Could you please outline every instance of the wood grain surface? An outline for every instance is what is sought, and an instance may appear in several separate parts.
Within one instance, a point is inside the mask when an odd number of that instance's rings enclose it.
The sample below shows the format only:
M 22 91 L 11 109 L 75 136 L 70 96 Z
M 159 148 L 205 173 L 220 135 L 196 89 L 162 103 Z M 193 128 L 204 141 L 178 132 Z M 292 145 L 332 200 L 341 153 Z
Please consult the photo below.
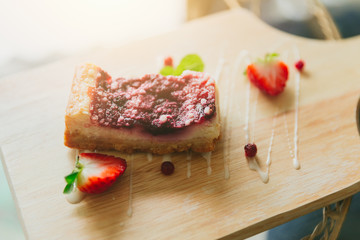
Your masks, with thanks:
M 2 159 L 28 240 L 30 239 L 241 239 L 273 227 L 356 193 L 360 190 L 360 154 L 359 135 L 356 127 L 355 112 L 360 93 L 359 37 L 335 42 L 327 42 L 294 37 L 278 31 L 266 25 L 244 10 L 233 10 L 191 22 L 175 32 L 117 48 L 90 53 L 9 77 L 0 80 L 0 142 L 3 155 Z M 206 64 L 205 70 L 214 76 L 221 69 L 218 81 L 220 92 L 220 102 L 223 125 L 223 137 L 212 155 L 211 164 L 212 174 L 207 175 L 207 161 L 198 154 L 194 154 L 191 162 L 191 177 L 187 179 L 188 167 L 185 153 L 172 155 L 176 170 L 172 176 L 164 176 L 159 172 L 162 156 L 155 156 L 150 163 L 144 154 L 136 154 L 132 163 L 132 217 L 127 216 L 130 194 L 130 167 L 112 189 L 101 195 L 88 196 L 80 204 L 72 205 L 67 202 L 62 193 L 65 182 L 63 178 L 73 168 L 75 152 L 63 146 L 64 115 L 75 67 L 86 62 L 92 62 L 101 66 L 113 76 L 139 76 L 144 73 L 157 72 L 160 67 L 158 63 L 161 56 L 172 55 L 176 61 L 188 53 L 198 53 Z M 243 150 L 245 143 L 246 96 L 247 82 L 242 73 L 246 65 L 245 61 L 235 61 L 242 50 L 247 50 L 254 59 L 270 51 L 279 52 L 290 68 L 290 77 L 286 91 L 277 98 L 269 98 L 251 87 L 249 123 L 250 139 L 254 139 L 258 147 L 258 159 L 260 166 L 264 171 L 274 117 L 275 118 L 274 139 L 268 183 L 263 183 L 256 172 L 249 169 Z M 294 49 L 298 49 L 300 55 L 306 62 L 306 71 L 301 77 L 298 116 L 298 155 L 301 167 L 298 171 L 293 168 L 290 150 L 293 146 L 295 111 L 295 90 Z M 226 180 L 224 168 L 228 163 L 230 178 Z M 223 69 L 218 66 L 223 61 Z

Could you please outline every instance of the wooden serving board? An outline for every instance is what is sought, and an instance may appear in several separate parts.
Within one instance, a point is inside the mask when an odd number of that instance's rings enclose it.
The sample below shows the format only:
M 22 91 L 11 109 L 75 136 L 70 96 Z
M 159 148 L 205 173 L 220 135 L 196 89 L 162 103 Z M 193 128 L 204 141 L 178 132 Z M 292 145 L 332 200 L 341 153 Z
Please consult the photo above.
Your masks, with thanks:
M 360 38 L 331 42 L 312 40 L 291 36 L 269 27 L 244 10 L 233 10 L 192 22 L 175 32 L 118 48 L 85 55 L 63 61 L 0 80 L 0 104 L 1 108 L 0 141 L 3 154 L 2 159 L 26 234 L 29 239 L 189 239 L 244 238 L 273 227 L 356 193 L 360 190 L 360 153 L 359 136 L 356 125 L 355 112 L 360 93 L 360 71 L 358 57 L 360 53 Z M 74 151 L 63 146 L 64 115 L 75 67 L 86 62 L 92 62 L 101 66 L 113 76 L 141 75 L 159 70 L 158 60 L 160 56 L 173 55 L 176 62 L 187 53 L 198 53 L 206 63 L 206 71 L 215 76 L 218 68 L 219 72 L 220 105 L 223 123 L 222 138 L 212 156 L 211 162 L 212 174 L 207 176 L 207 161 L 198 154 L 194 154 L 191 163 L 191 177 L 187 179 L 188 167 L 185 154 L 174 154 L 172 158 L 176 168 L 173 176 L 163 176 L 160 172 L 161 156 L 155 156 L 152 162 L 148 161 L 145 154 L 135 154 L 132 166 L 132 217 L 127 216 L 130 196 L 130 168 L 108 192 L 100 195 L 87 196 L 79 205 L 70 205 L 61 193 L 65 184 L 63 177 L 70 172 L 74 164 Z M 245 49 L 254 57 L 263 56 L 266 52 L 276 50 L 289 63 L 290 77 L 286 91 L 277 98 L 270 98 L 251 87 L 249 123 L 250 139 L 254 138 L 258 148 L 258 162 L 264 171 L 273 123 L 275 115 L 274 140 L 271 156 L 272 162 L 269 172 L 270 179 L 266 184 L 261 181 L 257 172 L 250 170 L 244 155 L 247 81 L 242 74 L 246 62 L 236 63 L 237 54 Z M 306 62 L 306 73 L 301 75 L 298 121 L 298 153 L 301 169 L 294 170 L 290 153 L 293 146 L 295 111 L 295 93 L 294 47 L 298 49 L 301 56 Z M 228 163 L 230 178 L 226 180 L 224 168 Z M 218 67 L 219 60 L 224 60 L 223 68 Z M 255 115 L 256 93 L 258 95 Z

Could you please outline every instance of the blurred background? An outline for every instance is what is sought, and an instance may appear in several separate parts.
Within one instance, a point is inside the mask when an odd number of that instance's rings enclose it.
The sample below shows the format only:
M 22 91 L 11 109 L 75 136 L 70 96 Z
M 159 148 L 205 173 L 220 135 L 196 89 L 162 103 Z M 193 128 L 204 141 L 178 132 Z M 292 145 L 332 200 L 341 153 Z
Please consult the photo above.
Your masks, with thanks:
M 239 5 L 248 9 L 269 24 L 279 29 L 304 37 L 323 39 L 331 39 L 346 38 L 360 34 L 360 0 L 303 0 L 200 0 L 105 0 L 101 1 L 97 0 L 0 0 L 0 78 L 75 55 L 93 51 L 100 51 L 107 48 L 114 48 L 132 41 L 140 40 L 174 30 L 185 22 L 226 10 Z M 22 230 L 4 173 L 2 165 L 0 165 L 0 239 L 25 239 Z M 265 232 L 252 239 L 264 239 Z

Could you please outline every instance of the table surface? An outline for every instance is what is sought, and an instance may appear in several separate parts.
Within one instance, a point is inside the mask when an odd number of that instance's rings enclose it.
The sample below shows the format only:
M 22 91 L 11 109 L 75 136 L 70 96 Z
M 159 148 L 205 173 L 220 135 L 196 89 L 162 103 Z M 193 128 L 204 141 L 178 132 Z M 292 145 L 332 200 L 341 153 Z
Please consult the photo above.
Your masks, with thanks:
M 356 57 L 360 52 L 359 48 L 360 38 L 331 42 L 317 41 L 291 36 L 269 27 L 244 10 L 237 9 L 201 19 L 185 25 L 175 32 L 99 53 L 90 53 L 0 80 L 0 106 L 3 113 L 0 117 L 0 141 L 5 169 L 28 239 L 50 238 L 54 239 L 71 238 L 87 239 L 91 236 L 102 239 L 151 237 L 159 239 L 208 238 L 224 238 L 247 237 L 285 222 L 360 191 L 359 160 L 360 150 L 355 118 L 355 111 L 360 91 L 357 83 L 360 77 Z M 162 176 L 158 170 L 161 160 L 161 156 L 154 156 L 153 162 L 148 162 L 144 154 L 136 154 L 132 163 L 132 171 L 128 171 L 112 189 L 103 195 L 89 196 L 79 205 L 69 205 L 61 194 L 64 183 L 63 176 L 70 172 L 74 163 L 74 152 L 63 146 L 64 113 L 75 66 L 91 61 L 101 66 L 113 76 L 134 75 L 158 71 L 159 67 L 156 63 L 160 56 L 173 55 L 176 60 L 191 52 L 197 53 L 203 57 L 208 72 L 217 78 L 220 91 L 220 109 L 222 117 L 222 139 L 213 153 L 211 161 L 212 175 L 207 175 L 207 163 L 199 154 L 194 154 L 191 163 L 191 177 L 187 179 L 188 165 L 185 154 L 172 155 L 177 170 L 171 178 Z M 254 58 L 270 51 L 277 51 L 290 67 L 290 78 L 285 92 L 277 98 L 269 98 L 251 87 L 250 91 L 249 116 L 246 108 L 248 83 L 242 74 L 246 64 L 245 58 L 238 57 L 247 50 Z M 265 171 L 270 137 L 274 128 L 274 143 L 272 147 L 269 183 L 263 183 L 256 172 L 250 170 L 242 149 L 246 142 L 244 128 L 249 117 L 250 139 L 255 139 L 259 149 L 258 159 L 261 169 Z M 293 143 L 296 114 L 296 72 L 293 66 L 295 60 L 294 49 L 306 60 L 306 72 L 300 76 L 300 93 L 298 113 L 298 156 L 301 166 L 299 170 L 293 169 L 291 156 L 294 152 Z M 132 218 L 126 215 L 131 197 L 133 210 Z M 230 175 L 229 179 L 224 178 L 227 167 Z M 132 195 L 130 195 L 130 176 L 132 176 Z

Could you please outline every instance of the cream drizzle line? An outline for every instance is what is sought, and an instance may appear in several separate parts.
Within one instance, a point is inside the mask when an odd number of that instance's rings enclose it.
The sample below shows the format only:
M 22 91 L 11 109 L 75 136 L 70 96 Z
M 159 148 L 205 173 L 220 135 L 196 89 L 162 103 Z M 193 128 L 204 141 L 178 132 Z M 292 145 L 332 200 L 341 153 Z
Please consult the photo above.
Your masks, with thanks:
M 235 88 L 235 84 L 237 80 L 237 75 L 239 71 L 239 67 L 241 63 L 244 59 L 245 57 L 249 58 L 249 54 L 247 50 L 243 50 L 241 51 L 240 51 L 235 61 L 235 69 L 234 69 L 230 85 L 227 80 L 226 85 L 227 86 L 231 85 L 230 86 L 228 94 L 225 97 L 226 114 L 225 119 L 225 132 L 229 134 L 227 135 L 230 135 L 225 138 L 223 153 L 224 157 L 224 176 L 225 180 L 230 178 L 229 164 L 230 158 L 229 154 L 230 150 L 230 144 L 232 132 L 227 130 L 231 129 L 232 123 L 232 122 L 228 116 L 230 116 L 230 110 L 233 109 L 233 101 L 229 101 L 229 98 L 233 96 L 233 92 Z M 238 117 L 241 117 L 241 113 L 240 116 Z M 247 61 L 250 62 L 250 60 Z M 228 79 L 227 77 L 226 80 Z
M 245 125 L 244 129 L 245 133 L 246 143 L 249 143 L 250 138 L 249 137 L 249 128 L 250 108 L 251 87 L 249 80 L 248 82 L 247 80 L 246 97 L 246 108 L 245 121 Z M 266 172 L 261 171 L 257 161 L 257 157 L 253 157 L 255 158 L 247 158 L 248 162 L 248 165 L 250 169 L 256 171 L 259 175 L 262 181 L 262 182 L 267 183 L 269 180 L 269 171 L 268 167 Z M 258 91 L 256 91 L 253 113 L 252 122 L 252 137 L 253 143 L 255 140 L 255 126 L 256 110 L 258 98 Z M 246 65 L 249 65 L 251 62 L 249 57 L 248 57 L 244 60 L 246 61 Z
M 229 132 L 228 133 L 228 129 L 231 129 L 231 123 L 228 119 L 228 115 L 225 116 L 224 127 L 225 131 L 223 152 L 224 170 L 224 177 L 225 179 L 229 179 L 230 178 L 229 165 L 229 151 L 230 145 L 229 141 L 231 140 L 231 136 L 230 135 L 231 131 Z M 226 135 L 229 134 L 229 136 Z
M 250 143 L 249 130 L 249 126 L 250 108 L 250 103 L 251 87 L 249 81 L 247 85 L 246 100 L 246 108 L 245 127 L 244 126 L 245 133 L 246 143 Z M 255 124 L 257 105 L 258 101 L 258 97 L 259 91 L 257 90 L 255 95 L 255 99 L 253 109 L 253 114 L 251 123 L 252 125 L 251 132 L 252 130 L 252 142 L 255 142 Z
M 130 154 L 129 157 L 130 167 L 129 184 L 129 204 L 127 212 L 127 214 L 130 218 L 131 217 L 133 213 L 132 204 L 132 193 L 133 189 L 132 182 L 133 164 L 133 154 Z
M 295 116 L 294 135 L 294 152 L 293 165 L 295 169 L 300 169 L 300 164 L 298 160 L 298 113 L 299 105 L 300 85 L 300 72 L 295 70 Z M 294 45 L 293 50 L 295 59 L 299 61 L 300 57 L 299 51 L 296 45 Z
M 300 161 L 299 163 L 298 156 L 298 113 L 299 105 L 300 85 L 300 74 L 295 68 L 295 104 L 294 125 L 294 131 L 293 146 L 294 144 L 293 151 L 291 145 L 286 115 L 284 112 L 284 118 L 286 134 L 291 158 L 292 158 L 293 166 L 297 170 L 301 168 Z M 295 60 L 299 60 L 300 58 L 299 51 L 296 45 L 293 45 L 293 52 Z M 286 59 L 287 57 L 287 51 L 286 53 Z
M 257 162 L 257 157 L 253 157 L 255 158 L 248 158 L 249 168 L 252 170 L 257 171 L 257 172 L 259 175 L 262 181 L 262 182 L 267 183 L 269 180 L 269 176 L 268 171 L 266 172 L 261 171 L 261 170 Z
M 225 64 L 225 59 L 222 57 L 221 57 L 218 62 L 215 73 L 215 77 L 214 78 L 216 83 L 218 83 Z
M 167 154 L 163 155 L 163 157 L 162 162 L 166 162 L 167 161 L 171 162 L 172 161 L 171 158 L 171 154 Z
M 270 140 L 268 151 L 266 164 L 267 168 L 267 172 L 269 172 L 269 168 L 271 164 L 271 156 L 273 141 L 275 133 L 275 129 L 277 116 L 278 114 L 278 109 L 277 111 L 273 118 L 272 131 L 271 135 Z
M 250 107 L 250 84 L 248 81 L 246 91 L 246 109 L 245 120 L 245 124 L 244 128 L 245 134 L 246 143 L 249 143 L 249 123 Z
M 246 143 L 249 143 L 249 126 L 250 108 L 250 100 L 251 90 L 251 86 L 249 81 L 247 81 L 246 96 L 246 106 L 245 123 L 245 128 L 244 126 L 245 133 Z M 251 60 L 249 56 L 248 55 L 245 59 L 245 62 L 246 66 L 250 64 L 251 64 Z
M 273 142 L 275 134 L 275 129 L 277 116 L 278 114 L 278 110 L 277 110 L 275 115 L 273 116 L 272 131 L 270 139 L 267 157 L 266 166 L 266 172 L 261 171 L 261 170 L 257 162 L 257 157 L 252 158 L 248 158 L 249 166 L 250 169 L 253 170 L 257 171 L 263 183 L 267 183 L 269 180 L 269 176 L 271 161 L 271 154 Z
M 68 202 L 72 204 L 76 204 L 81 202 L 85 197 L 86 194 L 82 192 L 75 186 L 72 192 L 68 194 L 65 195 L 67 196 L 65 196 Z
M 252 142 L 255 143 L 255 127 L 256 113 L 258 100 L 259 90 L 256 90 L 254 105 L 253 115 L 252 120 L 252 127 L 251 131 L 252 135 Z
M 229 177 L 229 168 L 227 159 L 228 153 L 227 155 L 228 149 L 228 140 L 227 142 L 225 138 L 225 142 L 223 150 L 224 154 L 223 161 L 224 159 L 224 171 L 225 179 L 228 179 Z M 216 69 L 215 78 L 216 83 L 219 83 L 221 75 L 224 69 L 224 66 L 226 62 L 224 58 L 222 57 L 220 58 L 219 59 L 218 64 Z M 226 107 L 226 112 L 228 113 L 229 106 L 229 94 L 228 94 L 226 95 L 225 96 L 225 102 L 224 106 Z M 224 125 L 225 132 L 227 132 L 227 119 L 228 114 L 227 113 L 224 117 L 225 118 Z M 207 174 L 210 175 L 212 171 L 210 166 L 210 169 L 209 166 L 209 162 L 207 159 L 208 163 Z M 191 163 L 188 160 L 188 170 Z M 189 169 L 188 171 L 188 179 L 189 177 Z M 225 83 L 227 83 L 226 86 L 228 86 L 228 82 Z
M 235 79 L 233 79 L 229 84 L 229 80 L 231 80 L 229 76 L 229 68 L 224 69 L 227 70 L 226 73 L 225 77 L 226 81 L 226 85 L 229 89 L 228 93 L 225 95 L 225 99 L 226 113 L 224 120 L 224 133 L 225 131 L 224 138 L 224 146 L 223 150 L 224 156 L 223 155 L 224 167 L 224 176 L 225 180 L 230 178 L 229 165 L 229 160 L 230 162 L 229 156 L 229 152 L 231 137 L 231 131 L 228 130 L 231 129 L 231 124 L 232 122 L 229 117 L 230 115 L 230 109 L 232 109 L 232 102 L 234 101 L 229 101 L 230 97 L 233 96 L 232 90 L 234 89 L 235 85 Z
M 193 152 L 189 151 L 187 153 L 187 178 L 190 178 L 191 176 L 191 163 L 192 153 Z
M 151 161 L 152 163 L 153 157 L 152 153 L 147 153 L 147 159 L 150 163 Z
M 291 158 L 294 158 L 294 156 L 291 145 L 290 140 L 288 127 L 286 113 L 283 114 L 283 115 L 285 126 L 286 134 L 288 145 L 288 146 L 290 153 Z
M 212 152 L 208 152 L 204 153 L 201 153 L 202 157 L 204 157 L 206 159 L 207 163 L 207 175 L 211 175 L 212 171 L 211 164 L 211 158 Z

